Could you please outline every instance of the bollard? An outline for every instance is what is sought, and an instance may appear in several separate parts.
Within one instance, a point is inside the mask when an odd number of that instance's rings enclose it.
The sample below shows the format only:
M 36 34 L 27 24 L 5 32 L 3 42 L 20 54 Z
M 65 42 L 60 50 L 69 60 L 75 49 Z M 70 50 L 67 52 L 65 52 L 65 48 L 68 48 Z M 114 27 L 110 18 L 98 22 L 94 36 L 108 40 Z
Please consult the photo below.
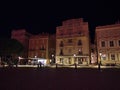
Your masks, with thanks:
M 57 62 L 56 64 L 56 68 L 58 68 Z
M 98 70 L 100 71 L 101 70 L 100 63 L 98 65 Z
M 39 64 L 37 64 L 37 68 L 39 68 Z
M 74 66 L 75 64 L 75 69 L 77 69 L 77 64 L 75 62 Z
M 40 68 L 42 68 L 42 63 L 40 61 Z

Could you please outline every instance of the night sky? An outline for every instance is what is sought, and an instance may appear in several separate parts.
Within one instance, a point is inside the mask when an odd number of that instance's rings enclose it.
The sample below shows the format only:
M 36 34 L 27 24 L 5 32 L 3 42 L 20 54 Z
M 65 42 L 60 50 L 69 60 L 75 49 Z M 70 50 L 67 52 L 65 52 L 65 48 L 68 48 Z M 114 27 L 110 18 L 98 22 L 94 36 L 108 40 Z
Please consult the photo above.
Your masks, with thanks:
M 0 38 L 3 37 L 10 37 L 11 31 L 13 29 L 25 28 L 29 33 L 36 34 L 43 32 L 54 33 L 56 32 L 56 27 L 61 25 L 62 21 L 69 19 L 76 18 L 84 18 L 84 20 L 89 22 L 89 26 L 92 38 L 94 34 L 94 30 L 96 26 L 104 25 L 108 24 L 112 24 L 120 20 L 120 7 L 119 2 L 115 2 L 110 1 L 109 2 L 95 0 L 93 1 L 89 0 L 87 1 L 83 0 L 79 0 L 79 2 L 74 0 L 75 1 L 69 0 L 63 0 L 57 1 L 59 0 L 54 1 L 50 0 L 46 1 L 39 0 L 39 2 L 31 1 L 25 0 L 27 1 L 19 1 L 17 0 L 13 2 L 14 1 L 9 0 L 9 2 L 0 2 Z

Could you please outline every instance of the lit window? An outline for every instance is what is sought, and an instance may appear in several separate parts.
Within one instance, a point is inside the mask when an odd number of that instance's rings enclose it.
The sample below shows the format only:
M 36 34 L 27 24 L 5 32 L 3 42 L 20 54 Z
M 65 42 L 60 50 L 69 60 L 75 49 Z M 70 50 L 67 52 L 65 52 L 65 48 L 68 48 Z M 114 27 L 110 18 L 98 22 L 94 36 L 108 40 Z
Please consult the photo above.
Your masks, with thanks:
M 102 57 L 103 60 L 106 60 L 106 54 L 103 54 Z

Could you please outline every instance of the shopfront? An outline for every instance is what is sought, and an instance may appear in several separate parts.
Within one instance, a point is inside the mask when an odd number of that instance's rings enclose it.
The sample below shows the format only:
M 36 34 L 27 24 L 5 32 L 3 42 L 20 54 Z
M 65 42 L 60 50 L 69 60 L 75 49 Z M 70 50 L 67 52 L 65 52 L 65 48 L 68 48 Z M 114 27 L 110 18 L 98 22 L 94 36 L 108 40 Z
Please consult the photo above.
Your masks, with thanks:
M 57 56 L 56 58 L 56 62 L 57 64 L 68 65 L 74 65 L 76 63 L 78 65 L 88 65 L 89 63 L 89 56 Z

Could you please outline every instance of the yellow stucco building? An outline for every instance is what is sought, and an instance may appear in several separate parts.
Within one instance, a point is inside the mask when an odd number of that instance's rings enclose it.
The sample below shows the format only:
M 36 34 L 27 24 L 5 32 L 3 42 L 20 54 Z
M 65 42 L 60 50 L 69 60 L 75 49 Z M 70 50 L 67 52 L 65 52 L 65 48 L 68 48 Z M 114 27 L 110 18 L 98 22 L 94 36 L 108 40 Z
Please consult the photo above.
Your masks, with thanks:
M 118 23 L 116 24 L 101 26 L 96 27 L 96 43 L 97 47 L 98 61 L 99 63 L 101 60 L 102 65 L 107 65 L 116 64 L 120 64 L 120 24 Z
M 77 63 L 75 64 L 82 65 L 88 65 L 90 62 L 90 58 L 89 60 L 90 54 L 90 49 L 89 45 L 90 47 L 89 33 L 88 26 L 88 22 L 84 22 L 82 18 L 78 18 L 80 19 L 73 19 L 67 20 L 62 22 L 62 26 L 60 26 L 56 27 L 56 63 L 64 65 L 71 65 Z

